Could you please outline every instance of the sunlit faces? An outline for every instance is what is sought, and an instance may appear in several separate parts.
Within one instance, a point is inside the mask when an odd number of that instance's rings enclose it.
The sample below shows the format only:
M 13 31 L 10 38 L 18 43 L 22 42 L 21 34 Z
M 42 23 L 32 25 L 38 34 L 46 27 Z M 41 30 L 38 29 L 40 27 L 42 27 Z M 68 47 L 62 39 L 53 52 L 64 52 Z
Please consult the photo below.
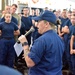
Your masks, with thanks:
M 40 10 L 38 9 L 35 10 L 36 16 L 39 16 L 40 14 Z
M 69 12 L 67 12 L 67 16 L 70 20 L 71 18 L 71 13 Z
M 46 30 L 46 24 L 44 20 L 40 20 L 42 21 L 38 21 L 36 27 L 38 28 L 38 32 L 41 34 L 43 34 Z
M 6 13 L 10 13 L 10 6 L 6 6 L 5 9 Z
M 58 19 L 59 15 L 59 14 L 58 11 L 54 12 L 54 13 Z
M 30 14 L 29 13 L 29 9 L 28 8 L 24 8 L 23 10 L 23 14 L 26 15 Z
M 71 17 L 71 21 L 72 25 L 75 25 L 75 15 L 72 15 Z
M 67 10 L 65 9 L 64 8 L 61 14 L 62 14 L 62 17 L 67 17 Z
M 75 9 L 73 9 L 72 12 L 72 14 L 75 14 Z
M 11 6 L 11 13 L 15 13 L 17 9 L 17 7 L 13 6 Z
M 7 13 L 5 15 L 5 22 L 9 23 L 10 21 L 11 23 L 11 14 Z

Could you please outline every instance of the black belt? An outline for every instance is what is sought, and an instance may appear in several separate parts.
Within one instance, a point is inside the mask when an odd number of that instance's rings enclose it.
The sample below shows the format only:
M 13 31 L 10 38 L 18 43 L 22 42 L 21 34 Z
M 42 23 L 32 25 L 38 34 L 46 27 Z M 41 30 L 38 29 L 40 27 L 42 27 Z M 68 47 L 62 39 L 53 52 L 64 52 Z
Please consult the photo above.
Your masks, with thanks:
M 3 39 L 10 40 L 14 38 L 11 37 L 3 37 Z

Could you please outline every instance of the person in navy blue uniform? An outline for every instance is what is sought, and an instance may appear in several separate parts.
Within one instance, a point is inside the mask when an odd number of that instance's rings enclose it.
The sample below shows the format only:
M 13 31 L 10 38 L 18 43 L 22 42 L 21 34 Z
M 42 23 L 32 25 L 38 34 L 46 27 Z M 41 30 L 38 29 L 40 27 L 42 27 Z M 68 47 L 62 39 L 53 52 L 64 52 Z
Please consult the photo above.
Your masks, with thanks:
M 18 27 L 18 22 L 16 18 L 12 16 L 11 21 L 14 22 Z M 5 20 L 4 15 L 0 20 L 0 22 L 4 22 Z M 0 36 L 0 38 L 1 38 L 1 37 Z
M 24 49 L 24 56 L 26 63 L 29 68 L 29 72 L 28 75 L 62 75 L 62 57 L 64 50 L 64 44 L 62 40 L 58 35 L 53 29 L 53 27 L 56 23 L 56 19 L 57 20 L 55 15 L 51 12 L 47 10 L 39 16 L 34 19 L 38 21 L 37 25 L 38 31 L 41 35 L 40 37 L 35 40 L 31 48 L 29 49 L 28 43 L 25 36 L 23 35 L 18 38 L 19 41 L 21 42 Z
M 13 69 L 6 66 L 0 65 L 0 75 L 23 75 L 21 73 L 16 70 Z
M 74 75 L 75 75 L 75 25 L 73 31 L 71 38 L 70 45 L 70 50 L 71 58 L 72 62 L 71 60 L 72 64 L 72 70 Z
M 64 27 L 63 31 L 65 31 L 63 32 L 68 34 L 68 39 L 67 46 L 66 50 L 67 48 L 67 59 L 69 64 L 70 70 L 73 74 L 71 75 L 75 75 L 75 58 L 72 52 L 74 52 L 70 50 L 75 48 L 75 46 L 74 45 L 70 46 L 70 43 L 72 35 L 74 35 L 75 27 L 75 14 L 72 14 L 71 19 L 71 23 L 73 24 L 68 27 Z M 74 40 L 73 39 L 73 41 L 74 41 Z
M 68 37 L 68 33 L 64 33 L 63 38 L 65 46 L 65 49 L 63 57 L 63 69 L 69 69 L 70 64 L 69 66 L 68 62 L 69 64 L 69 57 L 68 59 L 69 54 L 69 50 L 67 49 L 68 39 L 69 35 Z M 71 12 L 69 10 L 67 13 L 68 20 L 64 23 L 62 30 L 63 30 L 64 27 L 68 28 L 72 25 L 71 20 Z
M 72 29 L 72 33 L 70 43 L 70 52 L 71 56 L 72 68 L 71 68 L 73 72 L 73 75 L 75 75 L 75 14 L 73 14 L 72 19 L 72 24 L 74 25 Z
M 15 42 L 14 35 L 16 36 L 20 34 L 18 27 L 14 22 L 11 22 L 11 17 L 12 17 L 10 13 L 6 13 L 4 19 L 5 17 L 5 21 L 0 23 L 0 30 L 1 34 L 0 47 L 0 64 L 2 65 L 6 65 L 10 67 L 13 67 L 13 65 L 15 57 L 15 53 L 14 46 Z
M 17 26 L 18 24 L 18 22 L 16 18 L 12 16 L 11 21 L 15 23 Z M 0 22 L 4 22 L 5 20 L 5 18 L 3 16 L 0 20 Z
M 31 17 L 29 17 L 28 13 L 29 15 L 29 9 L 30 8 L 26 7 L 24 8 L 23 9 L 23 16 L 21 18 L 22 23 L 25 25 L 25 32 L 24 30 L 25 33 L 30 29 L 33 24 L 32 25 L 32 21 Z M 30 46 L 31 43 L 31 35 L 30 33 L 27 37 L 27 39 Z
M 58 18 L 61 20 L 61 24 L 59 28 L 60 29 L 59 32 L 58 31 L 60 38 L 61 36 L 63 40 L 64 34 L 62 31 L 62 27 L 63 28 L 65 24 L 64 24 L 68 19 L 66 13 L 67 15 L 67 10 L 65 9 L 63 9 L 62 14 L 62 16 Z

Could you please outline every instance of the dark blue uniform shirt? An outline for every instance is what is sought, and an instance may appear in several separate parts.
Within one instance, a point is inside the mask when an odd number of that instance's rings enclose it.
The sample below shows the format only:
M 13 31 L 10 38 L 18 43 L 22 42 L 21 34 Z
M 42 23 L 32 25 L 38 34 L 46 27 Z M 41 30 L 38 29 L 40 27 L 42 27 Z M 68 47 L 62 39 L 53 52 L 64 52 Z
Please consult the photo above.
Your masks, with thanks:
M 63 28 L 65 24 L 64 24 L 68 19 L 69 18 L 63 19 L 65 18 L 60 18 L 61 22 L 61 26 L 60 31 L 62 28 L 62 26 Z
M 68 39 L 70 40 L 73 33 L 74 29 L 75 26 L 71 25 L 70 27 L 69 25 L 69 31 L 70 33 L 68 35 Z
M 30 29 L 32 25 L 32 21 L 31 17 L 26 17 L 22 16 L 21 19 L 22 22 L 25 26 L 25 32 L 29 30 Z M 31 35 L 30 33 L 27 37 L 26 35 L 26 37 L 28 41 L 29 46 L 31 43 Z
M 72 35 L 74 35 L 75 37 L 75 25 L 73 28 Z M 73 47 L 75 50 L 75 38 L 74 41 Z
M 75 36 L 75 26 L 74 26 L 72 34 L 73 35 Z
M 64 34 L 64 36 L 62 37 L 64 37 L 65 49 L 66 50 L 67 46 L 66 48 L 68 41 L 68 36 L 69 38 L 68 34 Z M 70 20 L 69 18 L 64 24 L 64 26 L 68 26 L 68 29 L 72 24 Z
M 68 27 L 72 25 L 71 21 L 70 20 L 69 18 L 64 24 L 64 26 L 68 26 Z
M 18 30 L 18 28 L 15 23 L 11 22 L 10 23 L 2 22 L 0 24 L 0 29 L 2 32 L 2 33 L 1 37 L 4 38 L 10 38 L 8 37 L 13 38 L 14 36 L 14 31 Z
M 31 28 L 32 24 L 32 19 L 30 17 L 26 17 L 22 16 L 21 19 L 21 20 L 25 25 L 25 31 L 27 31 Z
M 62 57 L 64 50 L 64 44 L 62 40 L 53 30 L 50 30 L 44 33 L 44 34 L 34 41 L 34 43 L 30 50 L 30 53 L 27 55 L 34 61 L 35 65 L 36 66 L 31 67 L 29 70 L 29 75 L 62 75 Z

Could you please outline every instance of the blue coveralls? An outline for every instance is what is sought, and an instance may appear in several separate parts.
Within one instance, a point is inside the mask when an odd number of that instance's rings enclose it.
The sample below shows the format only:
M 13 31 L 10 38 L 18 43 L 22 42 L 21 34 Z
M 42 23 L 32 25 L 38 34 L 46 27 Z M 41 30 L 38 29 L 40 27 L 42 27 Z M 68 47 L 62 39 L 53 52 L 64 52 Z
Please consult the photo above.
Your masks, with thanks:
M 62 58 L 64 50 L 64 44 L 62 40 L 56 33 L 57 32 L 52 31 L 54 30 L 50 30 L 46 32 L 37 39 L 35 40 L 30 50 L 30 53 L 28 54 L 29 58 L 30 58 L 34 61 L 35 65 L 36 66 L 31 67 L 29 70 L 29 71 L 28 75 L 62 75 Z
M 70 71 L 71 69 L 71 67 L 69 58 L 70 52 L 67 48 L 69 38 L 69 34 L 67 33 L 68 34 L 65 33 L 63 37 L 64 39 L 63 38 L 65 46 L 64 57 L 63 59 L 65 60 L 63 61 L 65 64 L 66 66 L 68 63 Z M 68 26 L 68 28 L 72 25 L 71 21 L 68 19 L 64 24 L 64 26 Z
M 22 22 L 25 26 L 25 32 L 24 30 L 25 34 L 27 30 L 28 31 L 31 27 L 32 25 L 32 21 L 31 17 L 26 17 L 22 16 L 21 19 Z M 31 34 L 30 34 L 26 37 L 28 41 L 29 46 L 31 43 Z
M 16 18 L 12 16 L 11 21 L 15 23 L 17 26 L 18 24 L 18 22 Z M 5 21 L 5 18 L 3 17 L 1 18 L 0 19 L 0 23 Z M 0 38 L 1 40 L 1 35 Z
M 73 69 L 74 65 L 73 67 L 72 62 L 75 60 L 72 59 L 72 55 L 70 53 L 70 40 L 73 33 L 74 28 L 75 26 L 71 25 L 70 27 L 69 25 L 69 29 L 70 33 L 68 34 L 68 38 L 67 51 L 67 55 L 69 66 L 72 73 L 73 71 Z
M 64 18 L 60 17 L 59 18 L 61 21 L 61 27 L 60 29 L 61 31 L 62 27 L 64 27 L 64 23 L 68 20 L 68 18 Z
M 14 43 L 15 45 L 14 35 L 14 31 L 18 30 L 18 28 L 15 23 L 11 22 L 9 23 L 3 22 L 1 23 L 0 24 L 0 29 L 2 32 L 0 43 L 0 64 L 2 65 L 6 65 L 10 67 L 13 67 L 13 64 L 15 56 Z
M 75 75 L 75 54 L 72 54 L 71 57 L 72 67 L 72 71 L 74 75 Z M 73 30 L 72 35 L 74 35 L 75 37 L 75 25 L 72 30 Z M 75 38 L 74 40 L 73 49 L 75 49 Z
M 59 17 L 59 18 L 61 21 L 61 25 L 60 29 L 62 33 L 62 29 L 65 25 L 65 22 L 70 19 L 66 18 Z M 66 59 L 65 51 L 64 51 L 63 58 L 63 66 L 65 66 L 67 62 Z M 63 39 L 65 45 L 65 49 L 66 51 L 66 43 L 64 39 L 64 35 L 63 36 L 62 35 Z

